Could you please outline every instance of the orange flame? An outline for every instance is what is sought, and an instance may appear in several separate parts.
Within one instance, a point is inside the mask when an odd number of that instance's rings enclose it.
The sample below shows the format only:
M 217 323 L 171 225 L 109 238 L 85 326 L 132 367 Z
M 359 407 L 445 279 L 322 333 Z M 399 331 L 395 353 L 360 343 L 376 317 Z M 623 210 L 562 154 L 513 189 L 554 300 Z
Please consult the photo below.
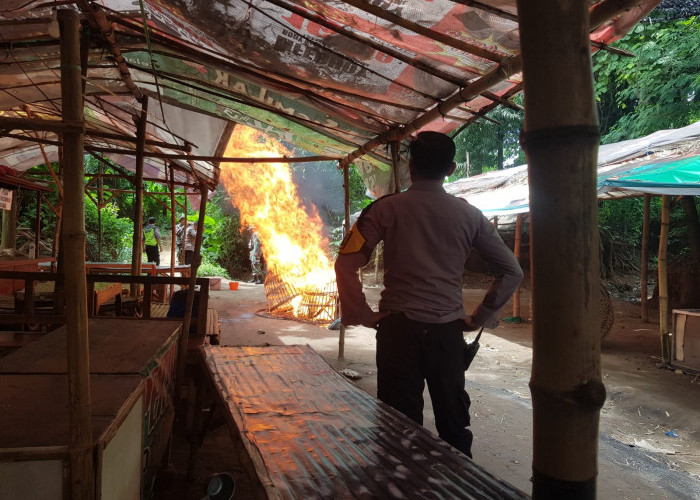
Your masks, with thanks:
M 241 213 L 242 227 L 253 226 L 260 239 L 263 253 L 269 270 L 292 280 L 297 289 L 325 286 L 335 279 L 332 264 L 325 251 L 328 247 L 328 240 L 321 234 L 322 222 L 315 206 L 311 207 L 312 213 L 308 214 L 298 195 L 296 187 L 292 180 L 291 170 L 288 163 L 220 163 L 221 179 L 234 204 Z M 251 128 L 237 124 L 225 152 L 226 157 L 273 157 L 290 156 L 291 152 L 278 141 Z

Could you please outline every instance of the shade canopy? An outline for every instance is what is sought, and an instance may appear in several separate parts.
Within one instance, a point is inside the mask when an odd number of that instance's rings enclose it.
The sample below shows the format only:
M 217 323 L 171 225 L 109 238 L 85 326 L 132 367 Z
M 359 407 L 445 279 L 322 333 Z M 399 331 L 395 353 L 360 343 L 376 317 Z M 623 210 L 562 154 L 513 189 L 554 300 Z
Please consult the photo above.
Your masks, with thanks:
M 176 0 L 105 0 L 60 2 L 60 8 L 77 8 L 84 14 L 86 150 L 103 154 L 128 169 L 134 169 L 134 116 L 139 115 L 142 96 L 149 96 L 145 177 L 166 179 L 166 165 L 177 165 L 177 179 L 197 178 L 213 186 L 218 180 L 218 170 L 207 157 L 213 155 L 228 121 L 248 125 L 310 153 L 354 164 L 375 197 L 393 191 L 396 178 L 404 188 L 408 181 L 405 160 L 393 172 L 389 142 L 400 142 L 421 129 L 450 133 L 482 116 L 498 105 L 511 105 L 509 100 L 522 89 L 516 0 L 453 0 L 373 2 L 362 0 L 286 0 L 185 2 Z M 61 107 L 56 2 L 4 0 L 0 9 L 0 77 L 0 117 L 60 119 Z M 617 40 L 660 1 L 656 0 L 590 1 L 593 50 Z M 4 125 L 6 136 L 0 139 L 0 162 L 21 172 L 45 161 L 35 140 L 42 140 L 50 161 L 57 159 L 60 140 L 56 132 L 34 132 Z M 188 145 L 199 160 L 189 163 L 184 155 Z
M 700 121 L 683 128 L 659 131 L 641 138 L 599 146 L 597 186 L 599 199 L 606 199 L 637 196 L 645 194 L 670 195 L 687 195 L 700 196 Z M 529 212 L 529 191 L 527 165 L 498 171 L 494 171 L 455 181 L 444 186 L 447 192 L 465 199 L 491 217 Z

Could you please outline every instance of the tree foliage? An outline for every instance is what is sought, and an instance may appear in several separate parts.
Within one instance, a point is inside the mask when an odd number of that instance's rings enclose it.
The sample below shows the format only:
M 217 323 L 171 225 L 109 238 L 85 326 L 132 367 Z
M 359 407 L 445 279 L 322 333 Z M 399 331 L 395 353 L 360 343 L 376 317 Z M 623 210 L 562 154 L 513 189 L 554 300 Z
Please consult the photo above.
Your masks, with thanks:
M 686 19 L 659 22 L 649 19 L 638 24 L 614 46 L 632 53 L 637 57 L 629 57 L 601 50 L 594 57 L 595 92 L 599 103 L 599 111 L 603 144 L 644 136 L 659 130 L 683 127 L 700 119 L 700 56 L 700 20 L 694 16 Z
M 500 105 L 487 115 L 488 119 L 481 119 L 471 124 L 454 136 L 457 151 L 455 160 L 457 164 L 457 168 L 450 180 L 476 175 L 491 170 L 500 170 L 509 166 L 516 166 L 524 163 L 524 154 L 519 145 L 519 137 L 523 119 L 523 113 Z M 517 97 L 514 102 L 521 103 L 523 98 Z

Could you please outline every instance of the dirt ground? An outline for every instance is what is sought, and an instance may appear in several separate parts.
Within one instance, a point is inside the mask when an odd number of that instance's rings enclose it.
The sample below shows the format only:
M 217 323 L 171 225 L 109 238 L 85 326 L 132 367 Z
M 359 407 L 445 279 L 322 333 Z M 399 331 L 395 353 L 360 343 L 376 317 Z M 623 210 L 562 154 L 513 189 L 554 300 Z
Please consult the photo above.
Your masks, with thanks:
M 700 499 L 700 380 L 698 376 L 658 367 L 660 347 L 657 324 L 640 322 L 638 304 L 614 299 L 615 323 L 602 345 L 602 369 L 607 395 L 600 422 L 598 499 Z M 526 492 L 531 493 L 532 433 L 532 406 L 528 387 L 532 357 L 529 294 L 523 289 L 521 301 L 522 324 L 502 323 L 496 330 L 484 331 L 479 352 L 467 375 L 467 388 L 472 400 L 472 430 L 475 437 L 473 449 L 475 463 Z M 305 323 L 270 318 L 257 314 L 266 307 L 263 285 L 241 283 L 237 291 L 230 291 L 224 280 L 221 290 L 212 293 L 209 305 L 219 311 L 222 345 L 308 344 L 337 369 L 350 368 L 362 376 L 355 384 L 371 394 L 376 395 L 375 332 L 362 326 L 346 330 L 343 359 L 339 359 L 339 332 Z M 195 478 L 190 481 L 184 479 L 182 471 L 187 462 L 187 445 L 175 441 L 171 460 L 174 471 L 161 475 L 156 485 L 156 499 L 198 499 L 203 497 L 208 479 L 215 472 L 230 472 L 237 481 L 235 499 L 252 498 L 256 482 L 245 473 L 245 465 L 239 460 L 240 444 L 230 437 L 223 425 L 214 425 L 206 437 L 196 459 Z M 371 274 L 365 278 L 365 291 L 372 303 L 378 300 L 380 289 Z M 465 303 L 469 311 L 482 299 L 484 289 L 464 290 Z M 429 397 L 426 391 L 425 427 L 435 432 Z M 502 311 L 501 317 L 511 316 L 512 307 L 509 303 Z

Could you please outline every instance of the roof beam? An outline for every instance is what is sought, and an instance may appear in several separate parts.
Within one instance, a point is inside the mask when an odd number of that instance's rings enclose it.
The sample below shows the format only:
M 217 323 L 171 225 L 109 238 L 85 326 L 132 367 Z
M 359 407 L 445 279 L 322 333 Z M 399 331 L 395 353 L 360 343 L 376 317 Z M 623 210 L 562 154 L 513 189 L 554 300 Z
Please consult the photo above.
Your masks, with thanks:
M 82 12 L 86 14 L 90 20 L 91 24 L 99 28 L 107 44 L 123 80 L 137 100 L 142 101 L 143 95 L 132 79 L 125 60 L 117 43 L 112 25 L 107 19 L 106 15 L 102 7 L 94 3 L 90 3 L 86 0 L 77 0 L 76 2 Z
M 345 3 L 365 12 L 373 15 L 413 32 L 462 51 L 486 59 L 500 63 L 506 58 L 506 56 L 456 39 L 444 34 L 405 19 L 384 9 L 384 8 L 370 4 L 364 0 L 344 0 Z
M 81 132 L 85 129 L 82 122 L 55 120 L 24 118 L 8 116 L 0 116 L 0 129 L 11 130 L 26 130 L 47 131 L 56 133 L 60 133 L 73 132 L 71 133 Z

